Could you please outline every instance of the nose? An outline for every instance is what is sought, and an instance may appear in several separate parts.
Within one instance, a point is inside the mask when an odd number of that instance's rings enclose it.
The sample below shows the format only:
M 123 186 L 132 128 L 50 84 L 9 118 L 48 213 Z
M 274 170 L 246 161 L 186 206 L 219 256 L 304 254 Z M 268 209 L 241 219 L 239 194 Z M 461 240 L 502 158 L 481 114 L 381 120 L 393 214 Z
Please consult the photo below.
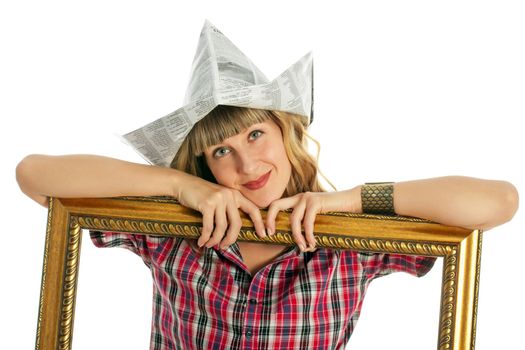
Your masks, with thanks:
M 238 160 L 238 168 L 240 172 L 247 174 L 252 174 L 256 173 L 258 165 L 258 162 L 254 154 L 252 154 L 246 150 L 240 150 L 237 152 Z

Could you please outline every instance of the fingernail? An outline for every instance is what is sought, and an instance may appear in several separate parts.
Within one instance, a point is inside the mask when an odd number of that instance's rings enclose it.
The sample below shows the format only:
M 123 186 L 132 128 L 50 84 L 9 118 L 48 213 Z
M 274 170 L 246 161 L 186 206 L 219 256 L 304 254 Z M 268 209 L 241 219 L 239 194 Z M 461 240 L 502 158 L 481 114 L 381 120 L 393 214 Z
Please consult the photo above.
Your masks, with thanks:
M 303 253 L 306 249 L 306 246 L 305 245 L 301 243 L 299 246 L 300 246 L 301 251 L 303 251 Z

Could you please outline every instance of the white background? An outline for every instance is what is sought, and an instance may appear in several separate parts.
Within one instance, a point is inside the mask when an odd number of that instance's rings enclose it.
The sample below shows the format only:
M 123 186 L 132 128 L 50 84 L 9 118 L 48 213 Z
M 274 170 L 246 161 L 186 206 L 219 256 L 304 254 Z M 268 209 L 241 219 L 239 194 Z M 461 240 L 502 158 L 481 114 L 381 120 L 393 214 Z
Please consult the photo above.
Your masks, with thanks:
M 113 134 L 130 131 L 181 106 L 198 37 L 205 18 L 209 19 L 261 68 L 271 80 L 308 51 L 315 51 L 315 120 L 310 132 L 321 142 L 321 169 L 340 190 L 368 181 L 401 181 L 449 175 L 459 175 L 511 181 L 520 191 L 524 184 L 522 167 L 523 129 L 518 120 L 524 116 L 525 8 L 519 1 L 371 1 L 362 3 L 287 1 L 242 2 L 94 1 L 17 1 L 0 4 L 0 112 L 2 124 L 2 231 L 0 299 L 0 349 L 27 349 L 34 348 L 47 211 L 21 194 L 15 180 L 15 165 L 28 153 L 59 154 L 90 153 L 143 162 L 132 150 L 120 142 Z M 151 288 L 149 272 L 138 257 L 121 249 L 96 249 L 84 235 L 74 334 L 74 349 L 148 349 L 151 314 Z M 380 279 L 371 284 L 357 328 L 348 345 L 348 349 L 436 349 L 442 265 L 440 261 L 426 277 L 420 279 L 401 273 Z M 522 281 L 523 215 L 519 210 L 513 221 L 487 232 L 484 236 L 477 330 L 477 349 L 493 349 L 506 344 L 522 344 L 523 285 Z

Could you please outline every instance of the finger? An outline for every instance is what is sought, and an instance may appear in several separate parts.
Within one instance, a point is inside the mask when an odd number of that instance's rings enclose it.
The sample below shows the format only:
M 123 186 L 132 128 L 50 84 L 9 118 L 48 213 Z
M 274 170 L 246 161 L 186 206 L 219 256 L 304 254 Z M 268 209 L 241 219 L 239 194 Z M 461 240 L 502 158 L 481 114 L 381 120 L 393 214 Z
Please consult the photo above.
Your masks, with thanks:
M 293 212 L 290 216 L 290 223 L 292 231 L 292 235 L 294 239 L 301 249 L 301 251 L 305 251 L 307 249 L 305 240 L 301 231 L 302 221 L 304 214 L 306 205 L 305 202 L 301 200 L 294 208 Z
M 203 213 L 203 224 L 201 234 L 197 242 L 199 247 L 202 247 L 209 239 L 213 230 L 214 226 L 213 222 L 214 214 L 214 210 L 212 209 L 206 209 L 208 210 L 203 210 L 202 215 Z
M 304 216 L 303 221 L 303 225 L 305 233 L 306 240 L 308 243 L 309 249 L 315 249 L 316 243 L 315 238 L 313 233 L 314 231 L 314 227 L 316 216 L 320 209 L 317 205 L 313 204 L 307 207 Z
M 276 217 L 281 210 L 285 210 L 294 206 L 298 201 L 298 197 L 294 196 L 276 200 L 271 203 L 268 209 L 266 219 L 266 224 L 267 230 L 271 235 L 275 233 L 275 223 Z
M 227 227 L 227 223 L 225 209 L 227 209 L 223 206 L 218 206 L 215 211 L 215 228 L 210 239 L 205 245 L 208 248 L 212 247 L 219 243 L 222 239 L 225 233 Z
M 237 240 L 239 233 L 242 224 L 238 209 L 235 205 L 228 205 L 227 207 L 228 223 L 229 221 L 228 229 L 225 236 L 220 243 L 220 249 L 222 250 L 226 249 Z
M 261 238 L 266 238 L 266 231 L 262 216 L 259 208 L 250 201 L 244 197 L 240 199 L 239 208 L 244 212 L 249 215 L 254 225 L 257 235 Z

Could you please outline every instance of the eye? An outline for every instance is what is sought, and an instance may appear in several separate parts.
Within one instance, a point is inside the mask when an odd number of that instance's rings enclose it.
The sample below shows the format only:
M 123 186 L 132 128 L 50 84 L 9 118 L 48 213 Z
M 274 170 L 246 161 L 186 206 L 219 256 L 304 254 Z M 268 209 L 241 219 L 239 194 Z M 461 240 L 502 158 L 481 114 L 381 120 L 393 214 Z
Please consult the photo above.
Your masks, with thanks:
M 215 151 L 213 155 L 215 158 L 219 158 L 228 153 L 223 151 L 229 151 L 226 147 L 222 147 L 215 150 Z
M 264 133 L 260 130 L 255 130 L 250 133 L 250 137 L 251 139 L 253 135 L 257 135 L 254 137 L 257 138 Z

